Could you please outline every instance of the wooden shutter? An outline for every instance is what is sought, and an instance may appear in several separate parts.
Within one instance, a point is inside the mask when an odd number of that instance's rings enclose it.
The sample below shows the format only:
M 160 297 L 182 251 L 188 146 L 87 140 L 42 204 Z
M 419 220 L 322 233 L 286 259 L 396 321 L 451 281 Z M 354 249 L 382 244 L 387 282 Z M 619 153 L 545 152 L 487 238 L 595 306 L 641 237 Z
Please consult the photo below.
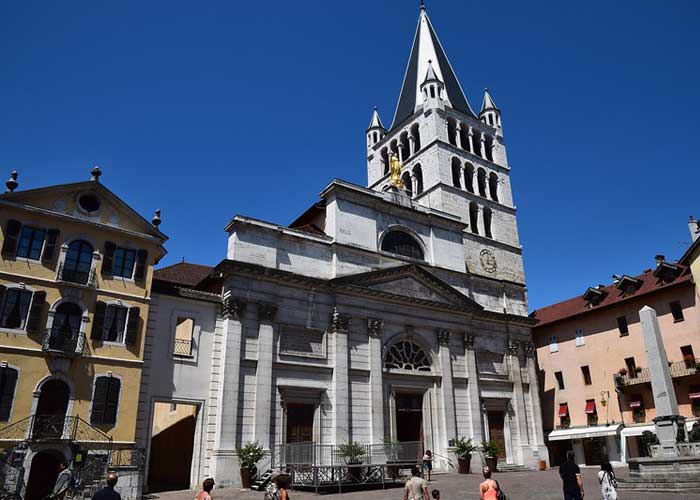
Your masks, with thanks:
M 91 340 L 102 340 L 104 322 L 107 305 L 106 303 L 101 301 L 97 301 L 93 318 L 93 324 L 91 332 Z
M 141 320 L 140 315 L 140 307 L 131 307 L 128 312 L 128 317 L 126 330 L 125 343 L 128 344 L 132 344 L 132 345 L 137 343 Z
M 3 301 L 5 293 L 6 288 L 4 285 L 0 284 L 0 314 L 2 311 Z
M 4 367 L 6 368 L 0 368 L 0 421 L 6 422 L 9 421 L 12 408 L 16 384 L 18 376 L 18 371 L 12 368 Z
M 145 279 L 146 273 L 146 269 L 148 254 L 146 250 L 141 249 L 137 251 L 136 259 L 136 263 L 134 277 L 135 280 L 141 280 Z
M 7 221 L 5 229 L 3 246 L 1 251 L 4 256 L 14 256 L 16 252 L 19 236 L 23 225 L 18 221 L 13 219 Z
M 115 424 L 117 419 L 120 388 L 121 383 L 119 379 L 115 377 L 109 377 L 108 382 L 108 387 L 106 399 L 104 419 L 103 423 L 108 424 Z
M 58 229 L 48 229 L 47 234 L 46 241 L 44 247 L 41 259 L 45 265 L 50 266 L 54 263 L 56 255 L 57 254 L 56 249 L 60 232 Z
M 107 241 L 104 246 L 104 253 L 101 271 L 102 275 L 111 276 L 113 273 L 113 260 L 116 247 L 115 243 Z
M 103 376 L 97 378 L 95 382 L 95 386 L 92 404 L 91 421 L 92 424 L 102 424 L 105 419 L 106 402 L 108 389 L 109 377 Z
M 46 292 L 42 291 L 38 291 L 33 293 L 31 306 L 28 317 L 26 331 L 34 333 L 40 333 L 45 325 L 43 321 L 44 306 L 46 301 Z

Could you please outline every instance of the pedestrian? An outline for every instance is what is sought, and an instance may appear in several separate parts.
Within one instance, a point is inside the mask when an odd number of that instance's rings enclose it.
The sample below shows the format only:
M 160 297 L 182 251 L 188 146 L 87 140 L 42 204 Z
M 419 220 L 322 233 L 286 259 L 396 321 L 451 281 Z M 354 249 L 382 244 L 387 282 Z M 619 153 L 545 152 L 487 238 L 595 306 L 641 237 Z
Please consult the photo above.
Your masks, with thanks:
M 420 467 L 416 466 L 412 468 L 412 477 L 406 482 L 403 500 L 431 500 L 428 492 L 427 483 L 424 479 L 420 477 L 421 473 Z
M 114 489 L 118 481 L 118 477 L 117 474 L 112 472 L 108 474 L 106 481 L 106 487 L 98 491 L 92 496 L 92 500 L 121 500 L 120 494 Z
M 598 478 L 601 485 L 601 491 L 603 496 L 603 500 L 618 500 L 617 488 L 618 484 L 612 466 L 609 462 L 606 462 L 601 465 L 601 469 L 598 473 Z
M 67 493 L 73 482 L 73 474 L 67 462 L 63 461 L 58 464 L 59 473 L 52 491 L 49 495 L 48 498 L 55 500 L 63 500 Z
M 568 450 L 566 456 L 566 462 L 559 467 L 559 474 L 562 480 L 563 484 L 564 500 L 582 500 L 584 496 L 584 491 L 583 482 L 579 466 L 575 462 L 575 454 L 573 450 Z
M 693 424 L 692 428 L 688 435 L 690 443 L 691 442 L 700 442 L 700 422 L 696 421 Z
M 484 477 L 484 481 L 479 486 L 481 500 L 497 500 L 499 495 L 500 488 L 498 482 L 491 478 L 492 474 L 490 467 L 484 465 L 482 472 Z
M 289 500 L 288 487 L 289 489 L 290 476 L 287 474 L 281 474 L 276 478 L 277 492 L 278 493 L 277 498 L 279 500 Z
M 426 450 L 422 460 L 424 475 L 427 479 L 427 481 L 431 481 L 432 462 L 433 458 L 432 457 L 432 453 L 430 450 Z
M 213 478 L 206 478 L 202 484 L 202 490 L 197 493 L 194 500 L 212 500 L 211 493 L 215 485 L 215 482 Z
M 437 489 L 433 489 L 431 493 L 434 500 L 440 500 L 440 491 Z

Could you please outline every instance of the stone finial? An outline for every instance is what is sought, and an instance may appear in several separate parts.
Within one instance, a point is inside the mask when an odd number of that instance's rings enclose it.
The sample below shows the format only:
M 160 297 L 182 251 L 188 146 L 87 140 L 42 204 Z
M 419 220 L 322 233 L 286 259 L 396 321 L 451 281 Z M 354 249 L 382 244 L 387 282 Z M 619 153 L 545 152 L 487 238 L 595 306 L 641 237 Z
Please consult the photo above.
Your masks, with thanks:
M 240 319 L 242 316 L 245 309 L 246 303 L 238 299 L 228 296 L 223 299 L 222 303 L 222 307 L 223 317 L 226 319 L 232 318 L 235 319 Z
M 528 341 L 523 344 L 523 349 L 525 356 L 529 358 L 533 358 L 535 353 L 535 346 L 533 342 Z
M 157 228 L 161 223 L 161 210 L 157 208 L 151 222 L 153 226 Z
M 508 340 L 507 348 L 508 354 L 509 354 L 514 356 L 518 354 L 520 347 L 520 342 L 517 340 L 510 338 Z
M 14 191 L 18 186 L 17 178 L 18 176 L 18 172 L 13 170 L 10 174 L 10 178 L 7 180 L 6 184 L 6 188 L 7 188 L 6 192 L 14 192 Z
M 369 337 L 381 338 L 383 333 L 383 320 L 377 319 L 368 318 L 367 323 L 367 332 Z
M 449 330 L 443 329 L 436 329 L 436 335 L 437 341 L 439 346 L 449 347 L 450 338 L 450 334 Z
M 334 307 L 331 317 L 331 326 L 333 331 L 345 330 L 349 330 L 349 319 L 346 315 L 342 314 L 338 311 L 337 307 Z
M 99 178 L 102 174 L 101 170 L 99 166 L 95 166 L 90 170 L 91 176 L 91 181 L 98 182 L 99 182 Z
M 661 254 L 655 255 L 656 267 L 658 267 L 663 263 L 665 262 L 665 256 Z

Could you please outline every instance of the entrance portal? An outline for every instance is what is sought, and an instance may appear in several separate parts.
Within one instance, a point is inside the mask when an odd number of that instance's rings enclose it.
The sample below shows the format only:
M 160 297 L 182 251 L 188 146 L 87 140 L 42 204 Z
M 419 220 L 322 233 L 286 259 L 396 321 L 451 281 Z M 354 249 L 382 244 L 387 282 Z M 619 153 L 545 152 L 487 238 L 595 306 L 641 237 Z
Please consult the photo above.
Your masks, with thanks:
M 304 404 L 288 403 L 286 407 L 286 417 L 287 421 L 286 440 L 286 444 L 299 443 L 309 443 L 313 441 L 313 428 L 315 408 L 313 404 Z
M 48 496 L 52 491 L 59 473 L 59 464 L 63 460 L 63 456 L 59 452 L 53 451 L 43 451 L 36 454 L 32 460 L 24 500 L 42 500 Z
M 396 439 L 400 442 L 423 442 L 423 425 L 422 414 L 423 394 L 396 394 L 395 400 L 396 402 Z
M 490 440 L 496 443 L 499 448 L 499 452 L 497 456 L 498 459 L 506 459 L 506 452 L 504 432 L 505 416 L 505 412 L 501 411 L 488 411 L 487 416 L 489 428 L 489 432 Z
M 37 439 L 58 439 L 62 437 L 69 400 L 69 388 L 67 384 L 60 380 L 54 379 L 48 381 L 42 385 L 35 414 L 34 424 L 32 436 Z

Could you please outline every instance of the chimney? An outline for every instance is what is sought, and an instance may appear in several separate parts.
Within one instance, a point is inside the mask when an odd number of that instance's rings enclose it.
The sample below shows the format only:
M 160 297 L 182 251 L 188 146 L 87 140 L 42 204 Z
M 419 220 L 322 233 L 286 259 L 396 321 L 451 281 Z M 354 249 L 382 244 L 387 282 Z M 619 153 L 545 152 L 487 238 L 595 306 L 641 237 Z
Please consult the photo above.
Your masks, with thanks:
M 692 239 L 693 243 L 694 242 L 700 237 L 700 220 L 695 220 L 695 219 L 691 214 L 688 224 Z
M 657 269 L 661 264 L 665 262 L 665 256 L 660 254 L 655 256 L 656 265 Z
M 619 275 L 615 274 L 612 275 L 613 283 L 615 284 L 619 283 L 619 282 L 621 278 Z

